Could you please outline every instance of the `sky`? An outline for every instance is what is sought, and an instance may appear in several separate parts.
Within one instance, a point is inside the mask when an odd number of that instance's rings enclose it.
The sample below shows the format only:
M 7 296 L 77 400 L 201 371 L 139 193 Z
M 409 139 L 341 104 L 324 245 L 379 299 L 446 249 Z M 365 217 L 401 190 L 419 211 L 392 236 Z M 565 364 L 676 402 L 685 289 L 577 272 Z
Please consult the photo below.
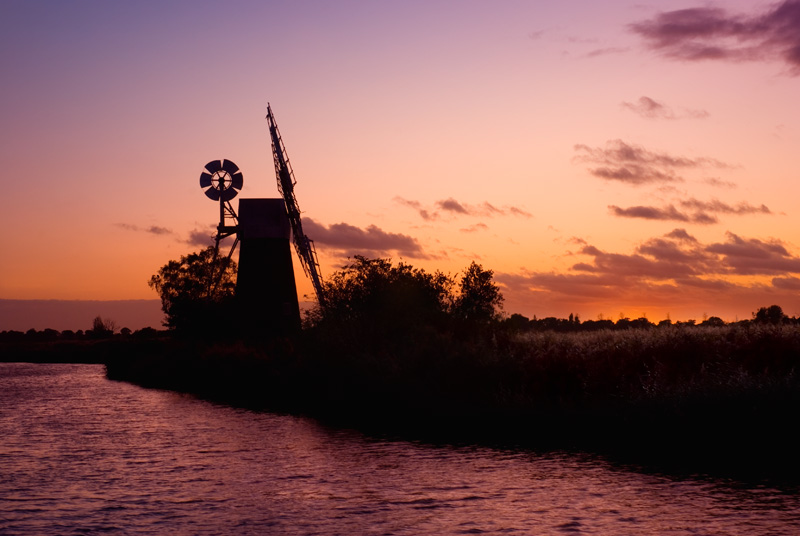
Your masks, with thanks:
M 278 197 L 265 114 L 270 103 L 297 179 L 295 190 L 307 235 L 315 242 L 324 278 L 358 255 L 387 258 L 458 276 L 473 260 L 491 270 L 505 297 L 504 312 L 542 317 L 694 319 L 718 316 L 728 321 L 747 318 L 760 307 L 779 304 L 788 315 L 800 315 L 800 164 L 796 147 L 800 146 L 800 2 L 669 0 L 599 1 L 314 1 L 2 1 L 0 43 L 3 185 L 6 200 L 0 222 L 9 232 L 0 261 L 0 300 L 138 300 L 158 298 L 146 282 L 164 263 L 211 243 L 219 212 L 198 184 L 205 163 L 227 157 L 244 171 L 243 198 Z M 295 257 L 299 299 L 314 294 Z

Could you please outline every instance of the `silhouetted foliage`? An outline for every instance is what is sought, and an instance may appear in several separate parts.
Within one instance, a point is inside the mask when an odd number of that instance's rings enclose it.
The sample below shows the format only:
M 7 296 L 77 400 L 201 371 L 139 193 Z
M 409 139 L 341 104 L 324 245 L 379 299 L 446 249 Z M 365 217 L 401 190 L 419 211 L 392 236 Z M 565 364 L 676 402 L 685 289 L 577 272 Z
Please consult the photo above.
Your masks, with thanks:
M 613 329 L 615 325 L 613 321 L 609 319 L 600 319 L 596 320 L 590 320 L 584 321 L 581 325 L 581 330 L 588 331 L 595 331 L 602 330 Z
M 16 343 L 24 341 L 26 337 L 26 333 L 16 330 L 7 330 L 0 333 L 0 341 L 5 342 Z
M 487 323 L 495 319 L 502 307 L 503 297 L 498 286 L 493 281 L 493 270 L 485 270 L 478 264 L 473 261 L 463 274 L 459 287 L 459 293 L 454 302 L 454 313 L 457 317 L 468 321 L 480 323 Z
M 401 262 L 394 266 L 390 259 L 372 259 L 356 255 L 352 263 L 332 275 L 324 284 L 325 294 L 325 305 L 310 312 L 307 318 L 312 325 L 331 325 L 356 327 L 363 335 L 382 334 L 389 332 L 401 333 L 411 328 L 423 326 L 442 329 L 452 325 L 454 321 L 485 324 L 499 319 L 499 311 L 503 298 L 498 287 L 492 280 L 493 272 L 473 262 L 467 269 L 461 279 L 456 293 L 454 279 L 439 271 L 430 273 Z
M 342 326 L 347 324 L 381 332 L 403 330 L 423 324 L 437 325 L 443 322 L 451 303 L 452 278 L 438 271 L 431 274 L 401 262 L 396 267 L 387 259 L 370 259 L 357 254 L 353 262 L 332 275 L 324 284 L 326 305 L 311 312 L 309 317 L 313 324 L 327 323 Z
M 158 273 L 152 276 L 148 284 L 158 292 L 166 318 L 164 324 L 168 328 L 179 331 L 210 334 L 223 331 L 229 326 L 223 325 L 231 321 L 231 303 L 235 288 L 236 263 L 232 259 L 216 255 L 214 247 L 210 246 L 200 251 L 183 256 L 178 261 L 172 260 L 159 269 Z
M 724 326 L 725 322 L 720 318 L 716 316 L 712 316 L 700 323 L 701 326 L 718 327 Z
M 467 272 L 479 277 L 467 279 L 466 294 L 458 293 L 453 278 L 438 271 L 430 273 L 401 262 L 395 265 L 389 259 L 371 259 L 357 255 L 351 263 L 332 275 L 325 283 L 325 305 L 311 310 L 306 316 L 306 342 L 314 348 L 308 354 L 325 356 L 323 363 L 317 363 L 326 376 L 338 376 L 345 370 L 351 371 L 353 382 L 364 381 L 370 391 L 378 391 L 398 381 L 397 374 L 413 376 L 420 373 L 428 382 L 446 372 L 442 360 L 483 351 L 483 345 L 491 341 L 491 332 L 498 328 L 497 313 L 490 305 L 499 303 L 498 295 L 491 292 L 481 294 L 482 286 L 492 285 L 489 272 L 474 268 Z M 456 305 L 461 296 L 470 297 L 472 310 L 481 312 L 482 317 L 466 319 Z M 489 307 L 480 303 L 480 296 L 487 296 Z
M 503 327 L 507 330 L 511 332 L 518 332 L 523 331 L 528 329 L 531 321 L 523 315 L 516 313 L 512 313 L 509 317 L 504 319 L 502 322 Z
M 780 306 L 776 305 L 770 305 L 772 306 L 759 308 L 757 312 L 753 313 L 753 318 L 755 322 L 762 323 L 778 324 L 784 322 L 787 318 Z
M 158 336 L 159 332 L 155 329 L 149 326 L 135 331 L 132 335 L 134 337 L 143 339 L 154 338 Z
M 645 317 L 640 317 L 630 321 L 628 327 L 635 329 L 648 329 L 656 326 Z
M 91 330 L 86 332 L 87 336 L 98 339 L 108 338 L 112 336 L 116 328 L 116 322 L 110 319 L 105 319 L 100 316 L 93 318 Z

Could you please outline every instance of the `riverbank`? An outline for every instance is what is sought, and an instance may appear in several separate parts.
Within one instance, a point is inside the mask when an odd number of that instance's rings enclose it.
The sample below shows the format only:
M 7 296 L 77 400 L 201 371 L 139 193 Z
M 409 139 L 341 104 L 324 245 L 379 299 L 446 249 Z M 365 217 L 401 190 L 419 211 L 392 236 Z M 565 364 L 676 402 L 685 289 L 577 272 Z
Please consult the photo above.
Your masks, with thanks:
M 258 409 L 309 415 L 333 424 L 436 440 L 525 444 L 540 448 L 584 449 L 689 470 L 725 471 L 751 475 L 776 474 L 800 477 L 793 428 L 800 405 L 800 331 L 794 326 L 764 326 L 701 328 L 662 328 L 652 331 L 502 334 L 461 338 L 440 332 L 417 333 L 406 344 L 380 348 L 360 347 L 329 340 L 324 346 L 313 334 L 301 341 L 275 340 L 270 343 L 204 345 L 173 341 L 145 353 L 118 355 L 107 363 L 108 377 L 148 386 L 186 391 L 207 398 Z

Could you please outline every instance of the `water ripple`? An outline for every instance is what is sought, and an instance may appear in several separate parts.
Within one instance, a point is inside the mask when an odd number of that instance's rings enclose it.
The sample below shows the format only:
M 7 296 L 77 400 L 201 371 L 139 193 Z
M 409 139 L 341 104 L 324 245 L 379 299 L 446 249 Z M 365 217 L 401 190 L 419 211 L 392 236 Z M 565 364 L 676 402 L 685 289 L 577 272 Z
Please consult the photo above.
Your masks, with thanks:
M 107 381 L 101 366 L 0 364 L 0 532 L 4 535 L 170 534 L 183 535 L 230 534 L 364 535 L 479 534 L 713 535 L 786 536 L 800 533 L 800 500 L 796 491 L 703 478 L 680 479 L 664 475 L 638 473 L 588 455 L 468 446 L 442 446 L 370 437 L 351 430 L 330 429 L 306 418 L 255 412 L 212 404 L 184 395 Z

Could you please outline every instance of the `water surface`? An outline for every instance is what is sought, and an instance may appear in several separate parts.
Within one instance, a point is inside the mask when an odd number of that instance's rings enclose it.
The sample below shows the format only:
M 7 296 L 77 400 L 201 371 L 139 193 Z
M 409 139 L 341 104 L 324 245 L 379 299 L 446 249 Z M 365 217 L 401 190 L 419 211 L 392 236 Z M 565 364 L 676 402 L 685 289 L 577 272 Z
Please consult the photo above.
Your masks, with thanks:
M 251 411 L 213 404 L 185 395 L 106 380 L 102 365 L 0 364 L 0 535 L 98 534 L 197 534 L 384 535 L 451 534 L 622 535 L 725 535 L 774 536 L 800 534 L 800 495 L 794 490 L 708 478 L 687 478 L 639 472 L 588 455 L 478 446 L 437 445 L 368 436 L 357 431 L 328 428 L 311 419 Z

